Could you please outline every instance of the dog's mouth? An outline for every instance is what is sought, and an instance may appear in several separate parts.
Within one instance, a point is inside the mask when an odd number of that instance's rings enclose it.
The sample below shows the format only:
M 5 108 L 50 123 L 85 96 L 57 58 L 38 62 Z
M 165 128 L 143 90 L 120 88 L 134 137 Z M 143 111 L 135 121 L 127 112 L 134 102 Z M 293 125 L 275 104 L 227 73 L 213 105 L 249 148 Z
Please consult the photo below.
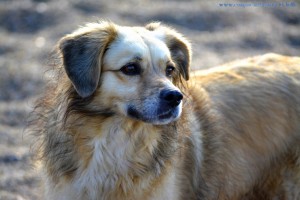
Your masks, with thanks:
M 148 123 L 155 124 L 167 124 L 172 122 L 178 119 L 181 113 L 181 105 L 171 109 L 158 109 L 155 111 L 151 110 L 147 111 L 142 111 L 142 112 L 135 108 L 134 106 L 130 105 L 129 107 L 128 105 L 127 113 L 129 117 L 138 120 Z
M 172 117 L 174 110 L 175 109 L 172 109 L 168 110 L 162 113 L 158 114 L 158 118 L 161 120 L 166 119 Z

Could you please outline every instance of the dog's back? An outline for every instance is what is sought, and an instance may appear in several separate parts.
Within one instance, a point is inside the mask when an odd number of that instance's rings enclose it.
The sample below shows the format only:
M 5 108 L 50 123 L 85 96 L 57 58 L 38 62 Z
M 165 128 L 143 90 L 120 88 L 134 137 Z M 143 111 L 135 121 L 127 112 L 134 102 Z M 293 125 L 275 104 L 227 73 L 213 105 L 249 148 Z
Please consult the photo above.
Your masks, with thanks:
M 300 199 L 300 58 L 294 58 L 270 54 L 265 55 L 233 62 L 217 68 L 195 72 L 195 85 L 201 85 L 207 91 L 212 109 L 215 114 L 217 121 L 214 125 L 217 131 L 209 132 L 203 130 L 204 148 L 204 159 L 202 165 L 201 172 L 207 187 L 204 192 L 209 199 L 282 199 Z

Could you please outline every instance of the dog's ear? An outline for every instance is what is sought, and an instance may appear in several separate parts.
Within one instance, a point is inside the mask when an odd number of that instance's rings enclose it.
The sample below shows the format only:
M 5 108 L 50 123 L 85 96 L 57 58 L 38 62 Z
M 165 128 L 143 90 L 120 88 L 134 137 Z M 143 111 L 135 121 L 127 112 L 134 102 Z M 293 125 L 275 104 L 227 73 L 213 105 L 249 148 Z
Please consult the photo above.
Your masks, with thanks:
M 160 37 L 167 45 L 170 50 L 173 61 L 174 60 L 178 67 L 181 75 L 185 80 L 189 80 L 189 72 L 191 63 L 191 59 L 192 55 L 191 46 L 190 42 L 186 39 L 180 34 L 173 29 L 166 26 L 162 25 L 158 22 L 154 22 L 147 25 L 146 24 L 146 29 L 150 30 L 151 31 L 157 31 Z
M 62 55 L 63 60 L 63 64 L 66 72 L 74 87 L 79 95 L 84 98 L 89 96 L 94 93 L 98 86 L 101 70 L 102 60 L 105 50 L 111 42 L 115 39 L 117 32 L 115 27 L 112 23 L 106 22 L 97 23 L 89 24 L 79 29 L 73 33 L 66 36 L 62 38 L 59 42 L 59 48 Z

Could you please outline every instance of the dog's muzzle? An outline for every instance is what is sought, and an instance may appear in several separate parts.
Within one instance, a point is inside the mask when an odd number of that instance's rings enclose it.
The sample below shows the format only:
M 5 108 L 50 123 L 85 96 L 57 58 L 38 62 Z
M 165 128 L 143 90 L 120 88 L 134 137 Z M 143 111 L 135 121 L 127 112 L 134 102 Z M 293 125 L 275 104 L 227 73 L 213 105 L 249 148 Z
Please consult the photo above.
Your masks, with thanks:
M 183 94 L 179 90 L 171 89 L 164 89 L 159 92 L 158 97 L 150 97 L 145 99 L 141 107 L 138 107 L 131 103 L 127 108 L 127 113 L 130 117 L 150 123 L 155 124 L 167 124 L 179 118 L 181 113 L 182 107 L 181 103 L 183 98 Z

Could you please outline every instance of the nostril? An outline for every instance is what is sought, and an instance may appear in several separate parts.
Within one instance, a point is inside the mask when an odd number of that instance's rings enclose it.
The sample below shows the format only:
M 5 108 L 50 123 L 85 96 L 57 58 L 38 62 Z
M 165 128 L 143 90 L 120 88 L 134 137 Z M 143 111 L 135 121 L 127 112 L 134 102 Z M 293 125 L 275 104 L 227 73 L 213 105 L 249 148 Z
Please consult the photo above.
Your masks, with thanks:
M 183 98 L 182 92 L 181 94 L 179 91 L 176 97 L 178 101 L 181 101 Z
M 172 106 L 176 106 L 180 104 L 180 103 L 183 98 L 183 94 L 176 90 L 162 90 L 160 96 L 160 98 L 170 105 Z

